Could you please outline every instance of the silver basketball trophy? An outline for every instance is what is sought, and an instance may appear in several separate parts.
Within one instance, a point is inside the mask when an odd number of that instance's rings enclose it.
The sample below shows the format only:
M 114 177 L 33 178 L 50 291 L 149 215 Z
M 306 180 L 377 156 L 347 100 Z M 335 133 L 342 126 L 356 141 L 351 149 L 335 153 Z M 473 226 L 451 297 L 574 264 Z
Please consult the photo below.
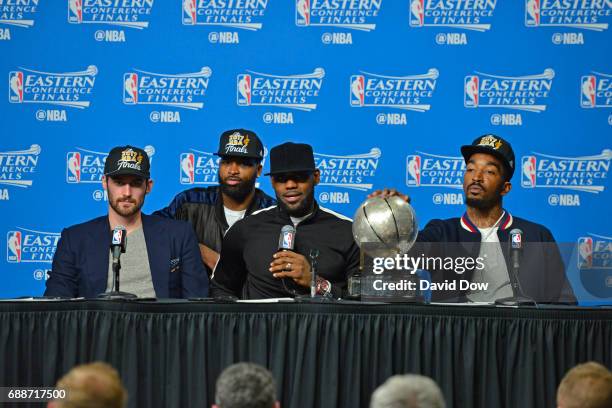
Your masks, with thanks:
M 357 209 L 354 216 L 352 229 L 354 238 L 360 249 L 360 258 L 359 275 L 354 275 L 349 278 L 348 289 L 350 298 L 356 299 L 366 294 L 366 288 L 362 286 L 364 274 L 366 279 L 375 277 L 367 263 L 366 259 L 381 258 L 393 258 L 407 253 L 414 244 L 418 231 L 418 225 L 415 213 L 411 205 L 398 196 L 384 198 L 380 197 L 369 198 Z

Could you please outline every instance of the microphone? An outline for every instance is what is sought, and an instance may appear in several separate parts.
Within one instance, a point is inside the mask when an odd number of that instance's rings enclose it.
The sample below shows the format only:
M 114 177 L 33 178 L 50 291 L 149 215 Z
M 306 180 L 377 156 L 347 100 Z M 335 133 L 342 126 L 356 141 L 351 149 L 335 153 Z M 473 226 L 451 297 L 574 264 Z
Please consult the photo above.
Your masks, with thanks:
M 282 227 L 278 243 L 278 250 L 288 250 L 292 251 L 294 248 L 295 242 L 295 237 L 296 231 L 294 226 L 290 225 L 286 225 Z
M 278 243 L 278 251 L 284 251 L 286 250 L 293 251 L 295 244 L 295 237 L 296 231 L 294 225 L 284 225 L 281 230 Z M 290 279 L 286 278 L 282 278 L 281 280 L 283 287 L 287 292 L 293 294 L 295 297 L 297 294 L 294 288 L 295 283 Z M 288 280 L 290 286 L 292 286 L 291 289 L 286 286 L 288 285 L 284 282 Z
M 515 228 L 510 231 L 509 235 L 510 251 L 512 266 L 513 270 L 518 273 L 520 266 L 520 255 L 522 251 L 523 247 L 522 237 L 523 233 L 521 229 Z
M 125 227 L 121 225 L 118 225 L 113 228 L 110 246 L 112 255 L 113 289 L 101 294 L 97 298 L 110 300 L 117 299 L 137 299 L 136 295 L 129 293 L 120 291 L 120 268 L 121 270 L 120 258 L 121 254 L 126 252 L 127 238 L 127 231 Z
M 112 251 L 113 265 L 119 264 L 119 260 L 121 253 L 126 253 L 127 236 L 127 232 L 125 227 L 121 225 L 118 225 L 113 229 L 111 242 L 110 246 Z
M 536 303 L 533 299 L 525 295 L 523 291 L 518 277 L 520 268 L 520 257 L 523 250 L 523 231 L 517 228 L 510 230 L 508 244 L 509 250 L 510 262 L 511 264 L 508 271 L 512 289 L 513 296 L 496 300 L 494 304 L 499 304 L 507 306 L 536 305 Z

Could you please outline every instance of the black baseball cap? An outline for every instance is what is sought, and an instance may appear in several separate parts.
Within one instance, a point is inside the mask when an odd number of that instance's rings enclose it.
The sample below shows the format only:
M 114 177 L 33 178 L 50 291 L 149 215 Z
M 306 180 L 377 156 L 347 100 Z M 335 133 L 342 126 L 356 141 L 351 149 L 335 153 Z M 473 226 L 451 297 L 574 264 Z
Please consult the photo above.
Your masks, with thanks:
M 222 133 L 220 140 L 218 152 L 214 155 L 225 157 L 224 156 L 242 157 L 253 158 L 258 160 L 262 160 L 264 156 L 264 152 L 263 145 L 256 133 L 250 130 L 242 129 L 232 129 Z
M 286 173 L 303 172 L 313 172 L 316 170 L 313 150 L 310 145 L 298 143 L 287 142 L 274 147 L 270 151 L 270 172 L 265 174 L 266 176 Z
M 112 177 L 123 175 L 133 175 L 148 179 L 150 176 L 150 161 L 146 152 L 140 148 L 127 145 L 128 146 L 118 146 L 113 148 L 108 155 L 105 161 L 104 171 L 104 175 Z
M 492 134 L 486 134 L 474 140 L 471 145 L 465 145 L 461 147 L 461 152 L 466 163 L 467 163 L 472 155 L 476 153 L 480 153 L 491 154 L 500 160 L 504 165 L 508 173 L 507 180 L 511 179 L 515 170 L 515 156 L 511 144 L 502 138 Z

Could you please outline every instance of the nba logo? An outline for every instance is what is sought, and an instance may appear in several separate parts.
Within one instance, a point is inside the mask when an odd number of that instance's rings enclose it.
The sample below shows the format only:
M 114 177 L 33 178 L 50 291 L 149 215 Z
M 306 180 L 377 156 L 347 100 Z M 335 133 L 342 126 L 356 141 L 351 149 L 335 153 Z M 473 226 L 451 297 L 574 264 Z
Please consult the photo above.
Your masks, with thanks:
M 411 17 L 409 22 L 410 26 L 415 27 L 422 27 L 424 24 L 424 0 L 412 0 L 410 6 Z
M 19 103 L 23 102 L 23 72 L 19 71 L 11 71 L 9 74 L 9 103 Z
M 180 184 L 194 184 L 194 153 L 182 153 L 180 157 Z
M 125 73 L 124 76 L 124 81 L 123 104 L 138 104 L 138 75 L 135 73 Z
M 121 245 L 122 241 L 122 236 L 124 231 L 120 229 L 118 229 L 113 231 L 112 240 L 111 245 Z
M 67 168 L 66 181 L 69 183 L 79 183 L 81 179 L 81 157 L 80 152 L 67 152 Z
M 464 98 L 464 107 L 474 108 L 478 107 L 479 103 L 479 76 L 466 76 L 464 80 L 464 91 L 465 89 Z
M 350 106 L 357 106 L 361 107 L 364 106 L 364 77 L 361 75 L 353 75 L 350 79 L 351 83 Z
M 540 0 L 525 0 L 525 25 L 529 27 L 536 27 L 540 25 L 540 13 L 541 9 Z
M 284 232 L 283 236 L 282 245 L 281 247 L 287 249 L 293 248 L 293 233 L 291 232 Z
M 521 249 L 522 245 L 522 240 L 520 232 L 515 234 L 512 234 L 512 248 L 515 249 Z
M 521 186 L 525 188 L 532 188 L 536 187 L 536 164 L 537 164 L 535 156 L 522 156 L 522 162 L 521 171 L 522 175 L 521 182 Z
M 596 90 L 597 82 L 595 76 L 588 75 L 590 76 L 581 76 L 581 107 L 586 108 L 592 108 L 596 106 Z
M 407 158 L 407 165 L 406 182 L 407 186 L 412 187 L 417 187 L 421 185 L 421 163 L 422 163 L 420 155 L 408 155 Z
M 240 106 L 247 106 L 251 105 L 251 76 L 248 74 L 240 74 L 237 78 L 237 104 Z
M 593 257 L 593 239 L 590 237 L 580 237 L 578 240 L 578 268 L 583 269 L 589 269 L 592 267 Z
M 310 26 L 310 0 L 296 0 L 296 26 Z
M 21 262 L 22 256 L 21 244 L 22 240 L 22 236 L 20 231 L 9 231 L 7 234 L 7 262 L 12 263 L 17 263 Z
M 196 24 L 197 19 L 196 14 L 196 0 L 183 0 L 183 17 L 182 21 L 184 25 L 192 25 Z
M 82 23 L 82 0 L 69 0 L 68 5 L 68 23 Z

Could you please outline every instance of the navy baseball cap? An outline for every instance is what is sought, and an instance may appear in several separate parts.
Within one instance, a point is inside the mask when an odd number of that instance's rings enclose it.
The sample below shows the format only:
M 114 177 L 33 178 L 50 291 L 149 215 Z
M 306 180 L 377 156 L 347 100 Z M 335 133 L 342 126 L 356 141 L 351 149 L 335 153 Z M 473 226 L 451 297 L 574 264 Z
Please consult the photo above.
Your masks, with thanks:
M 255 132 L 244 129 L 234 129 L 223 132 L 220 139 L 219 148 L 215 155 L 223 157 L 224 156 L 242 157 L 253 158 L 258 160 L 262 160 L 264 156 L 263 144 Z
M 127 145 L 128 146 L 118 146 L 111 149 L 105 161 L 104 171 L 104 175 L 111 177 L 123 175 L 134 175 L 146 179 L 150 178 L 150 162 L 148 154 L 143 149 Z
M 486 134 L 475 139 L 471 145 L 465 145 L 461 147 L 461 152 L 466 163 L 467 163 L 472 155 L 476 153 L 484 153 L 492 155 L 500 160 L 506 168 L 508 175 L 507 180 L 511 179 L 515 170 L 515 156 L 511 144 L 502 138 L 492 134 Z

